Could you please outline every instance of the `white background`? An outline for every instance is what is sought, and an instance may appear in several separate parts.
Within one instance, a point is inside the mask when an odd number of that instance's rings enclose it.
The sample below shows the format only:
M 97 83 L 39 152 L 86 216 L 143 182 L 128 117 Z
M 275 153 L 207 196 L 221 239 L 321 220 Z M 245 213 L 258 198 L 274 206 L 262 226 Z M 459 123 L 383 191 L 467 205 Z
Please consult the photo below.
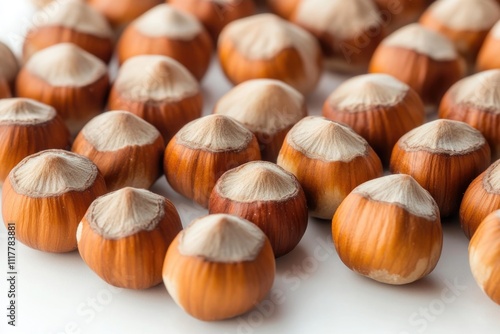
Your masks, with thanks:
M 310 219 L 309 226 L 302 241 L 293 252 L 277 260 L 277 276 L 271 295 L 256 309 L 235 319 L 213 323 L 201 322 L 184 313 L 171 299 L 163 285 L 143 291 L 131 291 L 113 288 L 104 282 L 85 265 L 76 251 L 68 254 L 48 254 L 30 249 L 17 243 L 18 294 L 17 303 L 18 309 L 17 328 L 7 326 L 7 308 L 6 260 L 7 256 L 6 231 L 4 224 L 0 228 L 0 333 L 189 333 L 392 333 L 396 334 L 419 333 L 500 333 L 500 308 L 482 293 L 471 276 L 467 253 L 468 241 L 462 233 L 456 220 L 444 221 L 444 248 L 439 264 L 432 274 L 416 283 L 404 286 L 389 286 L 356 275 L 342 264 L 333 248 L 329 222 Z M 32 24 L 32 9 L 26 0 L 0 0 L 0 39 L 19 51 L 26 26 Z M 231 88 L 215 61 L 203 83 L 205 101 L 205 113 L 209 113 L 216 100 Z M 206 214 L 204 210 L 178 195 L 162 179 L 151 189 L 173 200 L 185 225 L 198 216 Z M 317 91 L 308 99 L 311 114 L 320 114 L 322 103 L 333 89 L 345 78 L 326 73 Z

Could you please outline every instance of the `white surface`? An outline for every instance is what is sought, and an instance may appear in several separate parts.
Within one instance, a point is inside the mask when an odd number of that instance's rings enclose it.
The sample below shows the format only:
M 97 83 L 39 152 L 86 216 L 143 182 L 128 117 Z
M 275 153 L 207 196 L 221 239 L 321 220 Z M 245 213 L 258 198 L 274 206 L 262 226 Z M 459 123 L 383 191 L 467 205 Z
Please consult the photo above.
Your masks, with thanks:
M 392 333 L 396 334 L 431 333 L 498 333 L 500 326 L 500 308 L 486 297 L 474 282 L 468 266 L 467 241 L 456 221 L 444 222 L 444 245 L 442 257 L 435 271 L 421 281 L 405 286 L 388 286 L 356 275 L 343 265 L 334 251 L 331 241 L 330 223 L 312 219 L 300 246 L 291 253 L 277 261 L 277 275 L 272 294 L 254 310 L 236 319 L 214 323 L 201 322 L 184 313 L 171 299 L 163 285 L 144 291 L 130 291 L 113 288 L 105 283 L 84 264 L 77 251 L 67 254 L 48 254 L 32 250 L 18 243 L 17 252 L 18 278 L 18 315 L 16 328 L 7 326 L 6 310 L 7 300 L 6 263 L 7 251 L 5 226 L 0 225 L 0 333 L 58 334 L 63 333 L 218 333 L 243 333 Z M 30 14 L 23 14 L 24 1 L 12 1 L 0 0 L 0 38 L 16 44 L 20 25 L 30 22 Z M 173 192 L 162 178 L 151 190 L 172 199 L 181 215 L 184 225 L 206 212 Z M 210 111 L 216 100 L 231 88 L 215 64 L 203 83 L 206 111 Z M 308 100 L 312 114 L 319 114 L 322 103 L 343 78 L 325 75 L 317 92 Z M 459 288 L 449 289 L 454 281 Z

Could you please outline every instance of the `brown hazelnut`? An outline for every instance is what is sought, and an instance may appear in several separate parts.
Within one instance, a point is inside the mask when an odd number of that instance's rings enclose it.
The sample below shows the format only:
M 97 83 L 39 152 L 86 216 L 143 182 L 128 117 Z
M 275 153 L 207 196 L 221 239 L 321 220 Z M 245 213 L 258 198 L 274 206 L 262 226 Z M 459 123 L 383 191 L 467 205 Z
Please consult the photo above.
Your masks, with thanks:
M 280 80 L 292 86 L 304 94 L 311 93 L 316 87 L 322 74 L 322 58 L 320 46 L 316 39 L 307 31 L 272 14 L 261 14 L 237 20 L 227 25 L 223 30 L 219 38 L 218 49 L 219 58 L 223 71 L 234 85 L 252 79 L 266 78 Z
M 260 152 L 257 140 L 251 132 L 238 122 L 228 117 L 220 115 L 209 115 L 193 121 L 184 126 L 172 139 L 166 147 L 164 159 L 164 169 L 167 180 L 174 190 L 202 206 L 207 207 L 212 190 L 220 176 L 228 170 L 253 160 L 261 160 Z
M 355 77 L 344 82 L 328 97 L 323 106 L 323 114 L 326 118 L 349 125 L 352 129 L 365 138 L 381 159 L 384 164 L 388 164 L 393 147 L 400 137 L 414 128 L 423 124 L 425 119 L 425 109 L 422 101 L 416 92 L 406 84 L 386 74 L 368 74 Z
M 369 73 L 385 73 L 393 76 L 413 88 L 420 96 L 426 105 L 437 105 L 448 88 L 465 75 L 466 68 L 465 63 L 456 50 L 452 42 L 442 35 L 417 24 L 410 24 L 394 32 L 381 42 L 374 54 L 370 64 Z
M 500 82 L 500 69 L 482 72 L 465 78 L 459 81 L 451 87 L 442 99 L 439 109 L 439 117 L 464 122 L 479 130 L 486 138 L 491 148 L 493 161 L 500 157 L 500 93 L 497 89 Z
M 48 47 L 34 54 L 22 68 L 17 78 L 16 89 L 19 96 L 34 99 L 54 107 L 67 124 L 73 136 L 93 117 L 103 110 L 109 87 L 109 79 L 106 65 L 100 59 L 72 44 L 64 43 Z
M 424 13 L 420 19 L 420 24 L 430 29 L 440 33 L 449 38 L 454 44 L 457 50 L 469 60 L 474 61 L 485 38 L 489 31 L 500 18 L 500 5 L 493 0 L 438 0 L 431 5 Z
M 32 248 L 43 251 L 60 253 L 75 250 L 77 246 L 76 233 L 78 225 L 91 203 L 98 197 L 106 193 L 106 187 L 104 179 L 95 164 L 85 157 L 63 150 L 47 150 L 28 156 L 12 169 L 3 186 L 2 197 L 2 216 L 5 224 L 11 223 L 15 224 L 16 237 L 19 241 Z
M 95 163 L 105 178 L 108 190 L 113 191 L 127 186 L 148 189 L 162 174 L 162 162 L 165 145 L 161 134 L 150 124 L 129 112 L 123 111 L 110 111 L 102 114 L 89 121 L 77 136 L 73 144 L 72 151 L 87 157 Z
M 15 80 L 19 70 L 19 66 L 16 58 L 8 46 L 0 42 L 0 99 L 13 96 L 14 92 Z
M 32 154 L 48 149 L 67 149 L 71 146 L 70 134 L 64 122 L 57 114 L 54 108 L 35 101 L 30 99 L 20 98 L 8 98 L 0 100 L 0 185 L 5 180 L 11 169 L 15 167 L 21 160 Z
M 152 8 L 131 23 L 124 31 L 120 39 L 117 47 L 117 51 L 119 62 L 123 63 L 128 59 L 135 56 L 151 54 L 168 56 L 175 59 L 185 66 L 198 80 L 202 79 L 208 68 L 211 60 L 213 48 L 212 42 L 210 36 L 201 23 L 193 16 L 165 3 Z
M 296 176 L 305 192 L 310 212 L 312 216 L 324 219 L 331 219 L 339 205 L 354 188 L 364 182 L 382 175 L 383 169 L 380 159 L 366 141 L 349 127 L 322 117 L 310 116 L 298 122 L 287 134 L 277 160 L 278 165 Z
M 219 178 L 211 194 L 208 208 L 210 213 L 227 213 L 247 219 L 257 225 L 266 235 L 269 239 L 276 257 L 287 254 L 295 248 L 304 234 L 308 223 L 308 212 L 306 199 L 303 190 L 295 176 L 273 163 L 261 161 L 253 161 L 228 171 Z
M 413 129 L 402 137 L 395 146 L 391 157 L 390 168 L 391 172 L 411 175 L 422 187 L 429 191 L 438 204 L 441 216 L 446 217 L 456 213 L 465 190 L 472 180 L 485 170 L 490 165 L 490 148 L 484 136 L 477 130 L 465 123 L 451 120 L 437 120 Z
M 266 79 L 254 79 L 242 83 L 235 87 L 218 101 L 214 109 L 214 113 L 232 117 L 241 123 L 251 131 L 253 132 L 260 144 L 262 159 L 268 161 L 275 162 L 286 135 L 293 125 L 307 115 L 307 107 L 303 95 L 292 87 L 278 80 Z
M 43 20 L 41 20 L 29 30 L 26 36 L 23 47 L 23 57 L 25 62 L 35 53 L 50 46 L 61 43 L 72 43 L 99 58 L 106 63 L 110 60 L 113 53 L 114 45 L 114 40 L 113 31 L 104 17 L 88 5 L 85 1 L 77 0 L 67 0 L 63 1 L 59 1 L 46 10 L 44 10 Z
M 201 21 L 212 37 L 214 41 L 216 41 L 221 31 L 226 25 L 235 20 L 254 14 L 256 8 L 253 0 L 180 0 L 167 0 L 168 3 L 185 11 L 190 13 L 196 17 Z
M 203 107 L 203 100 L 200 85 L 191 73 L 180 63 L 169 57 L 155 55 L 134 56 L 123 64 L 112 87 L 108 103 L 108 108 L 114 110 L 127 110 L 142 118 L 156 127 L 162 135 L 166 143 L 171 139 L 180 128 L 189 122 L 201 116 Z
M 112 26 L 119 27 L 128 24 L 148 10 L 157 5 L 161 4 L 164 0 L 139 0 L 141 1 L 133 0 L 87 0 L 88 4 L 102 14 Z
M 76 236 L 78 243 L 78 249 L 85 263 L 104 280 L 110 284 L 119 287 L 133 289 L 145 289 L 156 285 L 162 282 L 162 268 L 166 252 L 171 242 L 182 229 L 181 221 L 176 209 L 168 199 L 143 189 L 126 187 L 98 198 L 91 204 L 78 227 Z

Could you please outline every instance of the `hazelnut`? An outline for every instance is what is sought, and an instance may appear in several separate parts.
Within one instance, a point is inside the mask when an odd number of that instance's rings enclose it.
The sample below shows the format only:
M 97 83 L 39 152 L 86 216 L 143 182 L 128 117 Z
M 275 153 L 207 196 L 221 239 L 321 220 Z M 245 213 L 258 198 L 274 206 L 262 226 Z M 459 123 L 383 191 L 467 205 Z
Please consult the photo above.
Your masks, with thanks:
M 415 22 L 424 11 L 432 0 L 401 0 L 397 1 L 391 0 L 374 0 L 376 4 L 379 8 L 382 16 L 387 15 L 386 22 L 390 31 L 396 30 L 408 24 Z
M 487 36 L 481 48 L 477 58 L 477 62 L 476 66 L 478 71 L 484 71 L 492 69 L 500 69 L 500 59 L 498 55 L 500 51 L 500 21 L 498 21 L 490 31 Z
M 375 52 L 371 61 L 369 72 L 374 73 L 385 73 L 393 76 L 413 88 L 427 105 L 437 105 L 447 89 L 465 75 L 465 63 L 456 50 L 452 42 L 442 35 L 417 24 L 410 24 L 396 31 L 383 40 Z
M 260 144 L 262 159 L 268 161 L 275 162 L 286 135 L 293 125 L 307 115 L 307 107 L 303 95 L 292 87 L 278 80 L 266 79 L 255 79 L 241 83 L 220 99 L 217 103 L 214 109 L 214 113 L 232 117 L 241 123 L 251 131 L 253 132 Z
M 439 110 L 439 117 L 449 119 L 465 122 L 477 129 L 485 136 L 491 148 L 493 160 L 500 158 L 500 93 L 497 88 L 500 82 L 500 70 L 491 70 L 479 73 L 463 79 L 452 86 L 445 95 L 441 102 Z
M 289 20 L 307 30 L 317 37 L 320 42 L 325 58 L 326 65 L 331 69 L 346 72 L 362 72 L 366 71 L 369 61 L 376 47 L 384 37 L 385 33 L 384 24 L 378 10 L 373 0 L 352 0 L 348 1 L 340 0 L 280 0 L 273 3 L 288 3 L 274 6 L 281 7 L 278 12 L 284 13 Z M 294 8 L 289 12 L 288 6 Z
M 97 116 L 85 125 L 75 140 L 71 151 L 87 157 L 95 163 L 105 178 L 108 190 L 111 191 L 128 186 L 142 188 L 149 188 L 161 176 L 163 155 L 165 145 L 161 134 L 150 124 L 138 117 L 126 111 L 110 111 Z
M 201 320 L 210 321 L 221 320 L 234 317 L 247 312 L 264 299 L 273 285 L 275 274 L 275 261 L 270 242 L 265 235 L 257 226 L 246 220 L 239 217 L 224 214 L 208 215 L 194 221 L 184 230 L 179 233 L 168 249 L 163 268 L 163 280 L 169 293 L 176 303 L 192 316 Z
M 232 169 L 223 174 L 217 182 L 211 194 L 208 208 L 210 213 L 227 213 L 247 219 L 257 225 L 268 237 L 276 257 L 287 254 L 295 248 L 304 234 L 308 223 L 308 212 L 306 199 L 303 190 L 295 176 L 273 163 L 260 161 L 253 161 Z
M 228 170 L 253 160 L 261 160 L 260 152 L 257 140 L 251 132 L 238 122 L 228 117 L 220 115 L 209 115 L 193 121 L 184 126 L 172 139 L 166 147 L 164 159 L 164 169 L 167 180 L 174 190 L 204 207 L 208 206 L 210 194 L 219 177 Z
M 8 98 L 0 100 L 0 185 L 5 180 L 11 169 L 15 167 L 21 160 L 32 154 L 48 149 L 66 149 L 70 147 L 70 133 L 63 121 L 57 114 L 54 108 L 40 103 L 30 99 L 20 98 Z
M 201 23 L 193 16 L 169 5 L 165 4 L 161 4 L 151 9 L 132 22 L 124 31 L 119 41 L 117 48 L 118 59 L 120 63 L 124 63 L 127 59 L 139 55 L 154 54 L 168 56 L 178 61 L 182 64 L 199 80 L 203 78 L 209 66 L 211 59 L 213 47 L 210 36 Z
M 390 163 L 391 172 L 411 175 L 422 187 L 429 191 L 438 204 L 442 217 L 447 217 L 457 212 L 464 192 L 473 179 L 486 169 L 490 163 L 490 149 L 488 143 L 480 132 L 467 124 L 462 122 L 447 120 L 436 120 L 414 129 L 403 136 L 394 147 Z
M 150 9 L 157 5 L 161 4 L 164 0 L 139 0 L 141 1 L 133 0 L 87 0 L 88 4 L 104 16 L 112 26 L 117 27 L 123 26 L 129 23 Z
M 473 181 L 468 187 L 463 197 L 460 208 L 460 220 L 461 226 L 466 236 L 470 239 L 474 234 L 481 223 L 485 219 L 487 215 L 496 210 L 500 209 L 500 160 L 497 160 Z
M 300 0 L 266 0 L 266 3 L 270 10 L 277 15 L 278 15 L 288 20 L 292 16 L 295 11 Z
M 156 127 L 160 132 L 167 143 L 180 128 L 189 122 L 201 116 L 203 107 L 203 98 L 199 84 L 192 74 L 180 63 L 169 57 L 155 55 L 134 56 L 123 64 L 112 87 L 108 103 L 109 108 L 115 110 L 127 110 L 142 118 Z
M 109 84 L 109 79 L 106 66 L 100 59 L 72 44 L 64 43 L 51 46 L 34 54 L 23 67 L 18 76 L 16 84 L 17 93 L 21 97 L 31 98 L 54 107 L 67 124 L 73 136 L 93 117 L 101 112 L 104 106 Z
M 303 119 L 292 128 L 286 137 L 277 160 L 278 165 L 296 176 L 304 190 L 312 216 L 324 219 L 331 219 L 337 208 L 344 199 L 355 187 L 364 182 L 382 175 L 383 169 L 380 159 L 366 141 L 349 127 L 320 117 L 311 116 Z
M 272 14 L 261 14 L 237 20 L 227 25 L 223 30 L 219 38 L 218 47 L 219 59 L 223 70 L 227 77 L 234 85 L 252 79 L 267 78 L 280 80 L 292 86 L 304 94 L 311 93 L 317 85 L 322 71 L 322 56 L 319 44 L 313 36 L 305 30 L 290 23 Z
M 498 286 L 500 267 L 499 259 L 500 257 L 500 211 L 495 211 L 485 218 L 472 238 L 469 245 L 469 261 L 472 274 L 477 283 L 483 292 L 492 300 L 496 303 L 500 305 L 500 293 Z
M 16 58 L 8 46 L 0 42 L 0 99 L 13 96 L 14 94 L 14 83 L 19 70 L 19 66 Z
M 44 10 L 43 20 L 41 20 L 29 30 L 26 36 L 23 47 L 23 57 L 25 62 L 35 53 L 50 46 L 61 43 L 72 43 L 99 58 L 106 63 L 110 60 L 113 53 L 114 44 L 113 39 L 113 31 L 104 17 L 92 8 L 86 2 L 79 0 L 58 1 L 56 5 L 50 5 L 50 10 Z
M 326 118 L 349 125 L 352 129 L 365 138 L 384 163 L 388 164 L 393 147 L 400 137 L 414 128 L 423 124 L 425 119 L 425 109 L 422 101 L 416 92 L 406 84 L 386 74 L 368 74 L 352 78 L 341 84 L 326 100 L 323 107 L 323 114 Z
M 211 35 L 214 41 L 216 41 L 222 29 L 229 23 L 235 20 L 252 15 L 255 11 L 255 4 L 253 0 L 167 0 L 168 3 L 194 15 L 198 20 L 202 22 Z
M 383 283 L 400 285 L 413 282 L 429 274 L 435 267 L 441 255 L 443 236 L 438 206 L 427 190 L 423 189 L 410 175 L 390 175 L 366 182 L 354 189 L 340 205 L 332 221 L 332 235 L 336 250 L 343 263 L 349 268 L 357 273 Z
M 449 38 L 454 44 L 457 50 L 469 60 L 474 60 L 488 32 L 500 18 L 500 5 L 493 0 L 438 0 L 431 5 L 424 13 L 420 19 L 420 22 L 423 26 L 440 33 Z
M 2 216 L 5 224 L 14 223 L 16 231 L 16 238 L 21 242 L 30 247 L 41 251 L 62 253 L 77 249 L 76 232 L 78 224 L 93 201 L 106 192 L 105 182 L 96 165 L 86 158 L 70 152 L 61 150 L 46 150 L 27 157 L 11 170 L 3 186 L 2 199 Z
M 156 285 L 162 282 L 162 267 L 166 252 L 171 242 L 182 229 L 181 220 L 174 205 L 166 198 L 145 190 L 127 187 L 98 198 L 91 204 L 78 227 L 77 233 L 78 249 L 82 258 L 91 269 L 104 280 L 110 284 L 119 287 L 133 289 L 145 289 Z

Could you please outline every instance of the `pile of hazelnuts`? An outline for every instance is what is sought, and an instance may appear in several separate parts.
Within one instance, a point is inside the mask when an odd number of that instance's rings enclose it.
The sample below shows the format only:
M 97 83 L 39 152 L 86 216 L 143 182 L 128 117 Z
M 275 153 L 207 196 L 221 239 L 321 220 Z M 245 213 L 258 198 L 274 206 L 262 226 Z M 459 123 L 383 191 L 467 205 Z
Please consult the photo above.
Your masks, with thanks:
M 266 297 L 275 279 L 275 259 L 291 252 L 304 236 L 310 217 L 332 221 L 332 241 L 343 263 L 353 271 L 380 282 L 395 285 L 411 283 L 431 273 L 439 260 L 443 244 L 442 218 L 458 216 L 469 244 L 469 265 L 478 284 L 491 299 L 500 305 L 500 181 L 500 6 L 497 0 L 268 0 L 258 5 L 252 0 L 87 0 L 46 0 L 40 10 L 44 18 L 28 30 L 19 61 L 7 46 L 0 43 L 0 174 L 3 223 L 15 225 L 17 240 L 39 251 L 59 253 L 78 250 L 85 263 L 110 285 L 141 290 L 164 283 L 170 295 L 186 312 L 201 320 L 221 320 L 245 313 Z M 202 116 L 204 105 L 201 82 L 212 62 L 214 48 L 224 75 L 236 86 L 217 101 L 211 115 Z M 171 188 L 210 213 L 184 225 L 172 201 L 148 190 L 163 174 Z M 353 75 L 326 97 L 321 116 L 309 116 L 308 101 L 326 71 Z M 114 58 L 119 67 L 116 77 L 110 78 L 109 64 Z

